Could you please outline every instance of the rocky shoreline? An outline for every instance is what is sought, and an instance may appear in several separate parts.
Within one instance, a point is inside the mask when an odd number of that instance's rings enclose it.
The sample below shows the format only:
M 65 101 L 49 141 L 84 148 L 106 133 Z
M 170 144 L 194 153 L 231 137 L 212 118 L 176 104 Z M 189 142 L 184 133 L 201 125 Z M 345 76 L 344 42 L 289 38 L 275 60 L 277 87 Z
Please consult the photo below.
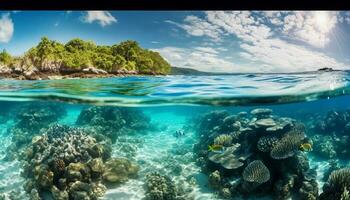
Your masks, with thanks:
M 23 80 L 51 80 L 66 79 L 89 78 L 103 78 L 116 77 L 134 75 L 165 75 L 163 74 L 158 74 L 154 73 L 150 74 L 142 74 L 135 71 L 120 70 L 113 72 L 107 72 L 101 69 L 98 69 L 94 67 L 90 67 L 79 70 L 68 70 L 52 71 L 48 70 L 46 71 L 32 70 L 34 69 L 26 70 L 17 70 L 9 68 L 4 69 L 4 67 L 0 67 L 0 79 Z

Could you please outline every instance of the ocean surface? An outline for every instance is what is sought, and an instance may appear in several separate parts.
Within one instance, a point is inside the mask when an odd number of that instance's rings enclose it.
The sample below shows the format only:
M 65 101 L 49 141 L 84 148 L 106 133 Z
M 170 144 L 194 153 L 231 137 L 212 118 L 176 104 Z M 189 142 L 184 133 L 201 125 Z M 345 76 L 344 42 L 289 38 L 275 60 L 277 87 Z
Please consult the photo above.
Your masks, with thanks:
M 348 168 L 350 157 L 350 97 L 349 72 L 310 72 L 294 74 L 246 74 L 211 76 L 144 76 L 113 78 L 28 81 L 0 80 L 0 199 L 61 199 L 151 200 L 267 199 L 340 199 L 347 195 L 346 189 L 332 185 L 336 180 L 328 177 Z M 350 171 L 345 174 L 350 178 Z

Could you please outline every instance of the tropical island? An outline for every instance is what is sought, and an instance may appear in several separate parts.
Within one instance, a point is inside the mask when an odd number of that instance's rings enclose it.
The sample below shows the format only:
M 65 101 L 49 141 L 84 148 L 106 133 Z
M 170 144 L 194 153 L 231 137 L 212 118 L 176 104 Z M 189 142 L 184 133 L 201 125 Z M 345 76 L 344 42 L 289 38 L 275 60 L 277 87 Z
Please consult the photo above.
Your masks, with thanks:
M 16 57 L 10 55 L 5 49 L 0 54 L 0 77 L 7 78 L 25 80 L 57 79 L 70 78 L 110 77 L 124 75 L 165 75 L 170 73 L 171 67 L 169 63 L 157 52 L 141 48 L 136 41 L 127 40 L 111 46 L 105 45 L 97 45 L 91 41 L 85 41 L 79 38 L 73 39 L 64 44 L 43 36 L 37 46 L 31 48 L 21 56 Z

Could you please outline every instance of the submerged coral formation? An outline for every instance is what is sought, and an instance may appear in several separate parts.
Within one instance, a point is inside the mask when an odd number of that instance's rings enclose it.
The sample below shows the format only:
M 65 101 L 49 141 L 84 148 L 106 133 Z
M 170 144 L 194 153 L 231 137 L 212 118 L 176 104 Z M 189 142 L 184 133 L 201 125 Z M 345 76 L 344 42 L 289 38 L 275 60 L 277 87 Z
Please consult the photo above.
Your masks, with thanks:
M 264 164 L 261 160 L 256 160 L 252 162 L 248 164 L 248 165 L 244 170 L 242 176 L 245 181 L 251 182 L 255 182 L 259 184 L 261 184 L 268 181 L 270 178 L 270 174 L 269 170 Z
M 32 138 L 36 135 L 40 134 L 41 130 L 47 128 L 51 124 L 56 122 L 66 114 L 65 108 L 61 106 L 52 104 L 37 104 L 29 103 L 24 105 L 19 108 L 15 118 L 15 123 L 14 127 L 9 130 L 12 136 L 12 144 L 8 147 L 7 151 L 7 155 L 6 160 L 14 160 L 18 153 L 22 148 L 22 147 L 31 142 Z
M 336 170 L 331 173 L 326 184 L 325 184 L 323 188 L 323 192 L 320 196 L 320 200 L 337 199 L 343 200 L 349 197 L 348 193 L 350 189 L 350 168 L 341 168 L 343 169 Z
M 135 131 L 143 131 L 151 128 L 150 119 L 139 110 L 130 108 L 112 107 L 96 107 L 89 107 L 82 110 L 76 122 L 77 125 L 84 125 L 93 128 L 96 133 L 104 136 L 110 138 L 114 143 L 117 138 L 121 135 L 129 133 Z
M 44 134 L 34 137 L 31 144 L 26 150 L 26 156 L 24 160 L 23 176 L 28 180 L 23 188 L 29 193 L 37 192 L 37 195 L 42 196 L 43 192 L 48 192 L 52 195 L 53 199 L 96 199 L 104 195 L 106 188 L 103 183 L 103 179 L 109 181 L 113 178 L 105 178 L 111 176 L 115 173 L 120 177 L 120 181 L 125 181 L 131 174 L 135 175 L 137 172 L 134 165 L 123 159 L 109 159 L 111 151 L 110 143 L 106 142 L 97 142 L 95 138 L 85 133 L 83 129 L 70 127 L 61 125 L 52 125 Z
M 167 176 L 161 175 L 157 172 L 153 172 L 146 175 L 146 181 L 145 185 L 146 191 L 146 200 L 184 200 L 181 193 L 178 189 L 173 181 Z
M 315 178 L 309 166 L 307 157 L 303 156 L 304 154 L 300 149 L 301 144 L 312 144 L 312 141 L 306 137 L 304 125 L 291 118 L 275 116 L 271 109 L 253 109 L 250 114 L 244 113 L 233 115 L 225 111 L 214 111 L 206 114 L 201 118 L 197 119 L 195 129 L 199 137 L 199 141 L 194 147 L 194 152 L 197 157 L 197 162 L 201 167 L 204 172 L 208 174 L 210 186 L 218 191 L 221 196 L 225 198 L 231 198 L 234 196 L 247 196 L 255 194 L 269 194 L 269 192 L 274 191 L 276 199 L 289 199 L 294 191 L 301 199 L 315 199 L 318 195 L 318 186 Z M 222 151 L 208 151 L 208 146 L 212 145 L 223 145 Z

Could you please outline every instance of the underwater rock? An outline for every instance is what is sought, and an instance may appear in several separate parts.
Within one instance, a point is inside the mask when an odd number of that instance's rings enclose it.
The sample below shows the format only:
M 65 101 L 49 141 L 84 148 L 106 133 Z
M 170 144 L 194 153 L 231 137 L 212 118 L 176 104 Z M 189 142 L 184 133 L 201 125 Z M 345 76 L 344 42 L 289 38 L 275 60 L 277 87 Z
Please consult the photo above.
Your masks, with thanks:
M 350 190 L 350 168 L 341 168 L 343 169 L 336 170 L 331 173 L 328 179 L 323 188 L 323 192 L 320 194 L 319 199 L 322 200 L 337 199 L 341 199 L 342 195 L 346 195 L 345 193 Z
M 217 189 L 221 188 L 221 186 L 222 182 L 220 173 L 217 169 L 216 171 L 212 172 L 209 176 L 208 182 L 210 187 L 215 188 L 213 189 Z
M 177 200 L 179 199 L 181 195 L 180 195 L 176 186 L 172 180 L 167 176 L 160 175 L 159 173 L 155 172 L 146 175 L 146 180 L 145 184 L 146 192 L 146 200 Z
M 248 165 L 244 170 L 242 175 L 244 180 L 248 182 L 254 182 L 260 184 L 264 183 L 270 180 L 270 174 L 269 170 L 264 164 L 261 160 L 256 160 L 252 162 L 248 164 Z
M 139 167 L 128 160 L 124 158 L 115 158 L 108 160 L 105 164 L 105 166 L 104 171 L 102 176 L 105 181 L 111 183 L 121 183 L 126 182 L 129 178 L 133 178 L 136 177 L 139 170 Z

